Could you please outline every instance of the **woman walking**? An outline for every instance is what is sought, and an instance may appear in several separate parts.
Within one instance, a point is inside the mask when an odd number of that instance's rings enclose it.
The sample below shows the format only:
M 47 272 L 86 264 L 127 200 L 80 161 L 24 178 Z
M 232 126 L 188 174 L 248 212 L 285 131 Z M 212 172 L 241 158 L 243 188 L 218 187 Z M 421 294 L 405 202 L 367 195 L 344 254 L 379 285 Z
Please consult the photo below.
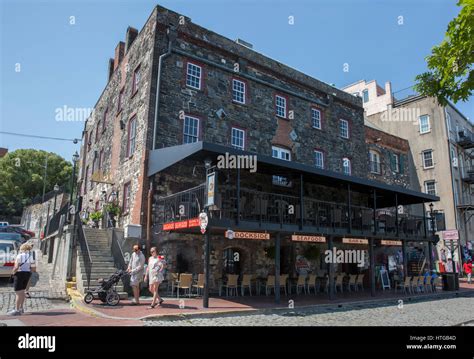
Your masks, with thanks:
M 31 277 L 31 273 L 35 271 L 35 262 L 31 253 L 32 245 L 25 243 L 20 248 L 20 253 L 17 255 L 12 273 L 14 282 L 14 289 L 16 296 L 15 308 L 7 314 L 12 315 L 20 315 L 24 313 L 23 307 L 25 298 L 25 290 Z
M 145 276 L 145 281 L 149 280 L 149 290 L 153 295 L 153 299 L 150 308 L 154 308 L 157 304 L 161 305 L 163 301 L 158 292 L 160 285 L 164 278 L 163 274 L 164 264 L 162 260 L 158 256 L 156 247 L 152 247 L 150 250 L 150 256 L 148 262 L 147 270 Z

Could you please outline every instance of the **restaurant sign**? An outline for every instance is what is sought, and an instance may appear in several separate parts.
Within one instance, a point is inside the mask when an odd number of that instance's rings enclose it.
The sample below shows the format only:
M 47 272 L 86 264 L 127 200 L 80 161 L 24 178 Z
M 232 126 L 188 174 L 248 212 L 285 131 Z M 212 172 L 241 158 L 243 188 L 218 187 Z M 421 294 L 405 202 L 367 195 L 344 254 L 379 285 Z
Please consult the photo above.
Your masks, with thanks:
M 459 235 L 458 230 L 445 230 L 447 231 L 442 231 L 442 235 L 444 240 L 457 240 L 459 239 Z
M 291 237 L 292 241 L 308 242 L 312 242 L 325 243 L 326 241 L 326 237 L 322 236 L 318 236 L 302 235 L 292 235 Z
M 168 231 L 181 229 L 185 229 L 195 227 L 199 227 L 200 225 L 199 218 L 195 218 L 191 219 L 182 221 L 165 223 L 163 225 L 163 231 Z
M 348 244 L 368 244 L 368 240 L 367 239 L 355 238 L 343 238 L 342 242 Z
M 396 240 L 381 240 L 381 245 L 390 246 L 402 246 L 402 241 Z
M 232 232 L 231 236 L 235 239 L 251 239 L 262 240 L 266 240 L 270 239 L 270 235 L 269 233 L 255 232 L 238 232 L 230 231 Z M 226 235 L 229 235 L 229 231 L 226 231 Z

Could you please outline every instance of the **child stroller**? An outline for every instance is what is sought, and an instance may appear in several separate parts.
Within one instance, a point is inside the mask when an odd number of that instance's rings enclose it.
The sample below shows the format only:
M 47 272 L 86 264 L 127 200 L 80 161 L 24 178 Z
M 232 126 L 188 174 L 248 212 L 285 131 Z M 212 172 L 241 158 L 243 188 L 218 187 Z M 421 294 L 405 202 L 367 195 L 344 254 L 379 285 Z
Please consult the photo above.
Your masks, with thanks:
M 84 297 L 84 303 L 89 304 L 97 297 L 104 303 L 111 306 L 115 306 L 119 304 L 120 300 L 119 294 L 117 293 L 115 288 L 118 283 L 122 278 L 124 276 L 128 274 L 128 273 L 122 270 L 118 270 L 118 271 L 111 275 L 109 279 L 98 279 L 99 286 L 92 290 L 87 291 Z

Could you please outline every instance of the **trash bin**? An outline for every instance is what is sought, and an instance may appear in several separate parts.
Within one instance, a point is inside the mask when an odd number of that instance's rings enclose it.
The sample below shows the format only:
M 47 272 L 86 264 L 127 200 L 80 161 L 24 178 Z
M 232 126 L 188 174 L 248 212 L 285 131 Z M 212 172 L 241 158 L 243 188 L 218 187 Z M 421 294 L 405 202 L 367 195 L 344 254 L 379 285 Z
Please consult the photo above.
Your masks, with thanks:
M 452 291 L 459 290 L 459 277 L 458 273 L 444 273 L 443 276 L 443 290 L 448 291 Z

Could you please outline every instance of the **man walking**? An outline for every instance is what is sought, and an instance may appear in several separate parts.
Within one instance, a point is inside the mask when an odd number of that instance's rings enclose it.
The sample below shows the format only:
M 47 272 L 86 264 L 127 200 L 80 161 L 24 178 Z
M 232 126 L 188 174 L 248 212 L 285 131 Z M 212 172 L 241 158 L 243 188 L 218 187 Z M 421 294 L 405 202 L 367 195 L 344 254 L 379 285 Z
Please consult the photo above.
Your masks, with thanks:
M 133 252 L 129 264 L 127 271 L 130 275 L 130 284 L 133 290 L 134 299 L 132 301 L 132 305 L 137 305 L 141 303 L 139 303 L 140 289 L 140 284 L 143 280 L 144 276 L 144 271 L 145 257 L 141 251 L 140 246 L 137 244 L 133 246 Z

